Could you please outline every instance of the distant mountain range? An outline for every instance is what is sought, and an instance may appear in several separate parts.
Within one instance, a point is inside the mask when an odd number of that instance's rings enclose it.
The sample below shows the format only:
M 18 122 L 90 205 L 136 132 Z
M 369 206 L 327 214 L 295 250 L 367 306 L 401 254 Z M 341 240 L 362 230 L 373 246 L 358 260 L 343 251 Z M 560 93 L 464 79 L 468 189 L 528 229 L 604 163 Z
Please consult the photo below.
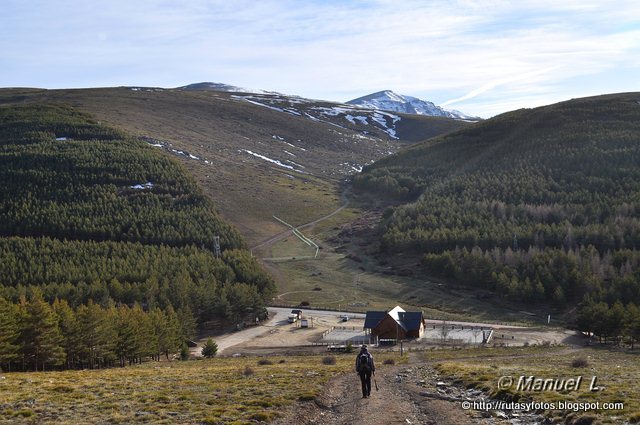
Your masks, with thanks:
M 447 110 L 429 101 L 422 100 L 411 96 L 401 95 L 389 90 L 384 90 L 351 100 L 345 103 L 360 107 L 387 111 L 410 114 L 447 117 L 457 119 L 463 119 L 478 120 L 477 116 L 476 118 L 455 110 Z
M 456 110 L 448 110 L 436 105 L 432 102 L 419 99 L 415 97 L 398 94 L 390 90 L 385 90 L 351 100 L 345 103 L 361 108 L 408 114 L 450 118 L 476 121 L 481 119 L 468 115 Z M 245 88 L 222 83 L 206 82 L 201 82 L 184 86 L 178 88 L 184 90 L 205 90 L 220 91 L 238 93 L 244 93 L 285 96 L 277 92 L 258 89 Z M 288 97 L 298 97 L 296 96 L 287 96 Z
M 398 101 L 414 98 L 416 107 L 420 101 L 424 104 L 420 109 L 413 108 L 406 112 L 398 106 L 394 109 L 391 105 L 385 104 L 370 107 L 357 104 L 350 104 L 312 99 L 270 91 L 240 87 L 221 83 L 201 82 L 179 87 L 175 90 L 190 92 L 221 92 L 230 93 L 231 99 L 248 103 L 296 117 L 317 122 L 327 123 L 334 127 L 355 130 L 365 136 L 370 136 L 397 139 L 414 142 L 423 140 L 452 130 L 471 121 L 477 120 L 460 113 L 455 115 L 432 104 L 415 98 L 404 97 L 388 91 L 390 97 Z M 432 114 L 425 106 L 431 105 Z

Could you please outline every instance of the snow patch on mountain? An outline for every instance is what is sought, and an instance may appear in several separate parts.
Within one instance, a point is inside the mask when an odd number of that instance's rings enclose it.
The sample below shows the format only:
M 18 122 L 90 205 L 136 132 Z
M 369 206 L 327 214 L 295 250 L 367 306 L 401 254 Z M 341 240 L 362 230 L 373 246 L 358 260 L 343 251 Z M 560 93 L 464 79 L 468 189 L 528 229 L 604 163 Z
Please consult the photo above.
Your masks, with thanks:
M 274 164 L 281 167 L 295 171 L 299 173 L 305 173 L 305 172 L 297 169 L 290 165 L 284 163 L 279 160 L 270 158 L 266 156 L 262 155 L 246 149 L 242 149 L 237 152 L 244 152 L 250 155 L 263 160 Z M 299 167 L 304 168 L 304 167 L 294 162 L 289 160 L 284 161 L 289 162 Z

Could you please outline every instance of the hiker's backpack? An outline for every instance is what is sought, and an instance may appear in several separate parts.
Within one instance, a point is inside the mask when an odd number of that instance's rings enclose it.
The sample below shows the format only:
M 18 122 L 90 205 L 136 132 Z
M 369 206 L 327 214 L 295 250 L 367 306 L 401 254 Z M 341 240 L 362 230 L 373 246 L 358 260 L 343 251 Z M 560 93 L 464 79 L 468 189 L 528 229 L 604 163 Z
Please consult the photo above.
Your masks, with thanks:
M 370 356 L 367 354 L 361 354 L 359 358 L 359 372 L 362 373 L 370 372 L 371 370 L 370 360 Z

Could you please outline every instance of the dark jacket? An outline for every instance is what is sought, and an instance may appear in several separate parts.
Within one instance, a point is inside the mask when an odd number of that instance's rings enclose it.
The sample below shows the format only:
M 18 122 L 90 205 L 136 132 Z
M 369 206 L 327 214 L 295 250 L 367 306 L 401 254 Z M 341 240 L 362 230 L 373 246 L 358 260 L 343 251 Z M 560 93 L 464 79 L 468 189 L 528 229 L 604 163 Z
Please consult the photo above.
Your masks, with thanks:
M 366 350 L 362 350 L 357 356 L 356 358 L 355 369 L 357 373 L 360 373 L 361 369 L 361 365 L 362 361 L 361 356 L 366 355 L 367 357 L 367 363 L 369 367 L 371 372 L 375 372 L 375 366 L 373 356 Z

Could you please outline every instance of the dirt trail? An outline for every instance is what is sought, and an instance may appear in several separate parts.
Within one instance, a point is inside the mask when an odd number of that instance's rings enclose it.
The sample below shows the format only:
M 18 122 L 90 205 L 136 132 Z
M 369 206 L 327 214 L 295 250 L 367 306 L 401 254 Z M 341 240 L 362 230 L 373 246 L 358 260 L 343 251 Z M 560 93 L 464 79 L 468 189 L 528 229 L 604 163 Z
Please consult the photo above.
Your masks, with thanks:
M 442 382 L 441 378 L 429 363 L 421 362 L 410 362 L 410 364 L 397 366 L 377 365 L 376 377 L 380 391 L 373 390 L 370 398 L 361 399 L 360 381 L 355 372 L 342 374 L 329 382 L 315 401 L 297 404 L 276 421 L 275 425 L 301 424 L 306 425 L 336 424 L 341 425 L 359 424 L 376 425 L 398 424 L 445 425 L 470 425 L 474 424 L 489 425 L 524 425 L 545 423 L 545 418 L 535 413 L 514 414 L 503 412 L 487 412 L 463 409 L 461 400 L 487 400 L 480 390 L 471 390 L 458 387 L 450 382 Z
M 363 423 L 370 425 L 406 424 L 475 424 L 479 421 L 466 415 L 457 403 L 438 400 L 430 400 L 419 395 L 420 387 L 412 384 L 412 379 L 403 372 L 408 366 L 395 366 L 379 365 L 375 377 L 378 383 L 379 391 L 374 387 L 370 398 L 362 399 L 359 379 L 355 372 L 339 376 L 330 381 L 318 399 L 314 402 L 306 403 L 303 407 L 297 406 L 274 424 L 281 425 L 294 423 L 307 425 L 318 424 L 333 424 L 342 425 Z
M 349 204 L 349 200 L 346 193 L 341 193 L 342 205 L 333 211 L 328 214 L 321 217 L 310 222 L 297 226 L 296 229 L 301 230 L 315 225 L 339 213 L 346 208 Z M 260 248 L 264 248 L 274 244 L 279 241 L 291 235 L 293 231 L 292 229 L 288 229 L 284 231 L 272 236 L 265 240 L 251 247 L 251 250 L 254 251 Z

